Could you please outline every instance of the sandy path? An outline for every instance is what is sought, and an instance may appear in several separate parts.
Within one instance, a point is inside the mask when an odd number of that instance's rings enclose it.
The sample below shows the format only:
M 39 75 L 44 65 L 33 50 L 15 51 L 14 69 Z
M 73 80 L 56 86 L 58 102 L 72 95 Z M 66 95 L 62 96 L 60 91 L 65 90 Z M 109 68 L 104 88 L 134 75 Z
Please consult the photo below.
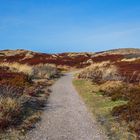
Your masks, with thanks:
M 42 121 L 36 125 L 36 128 L 29 132 L 26 139 L 29 140 L 104 140 L 105 138 L 104 134 L 102 132 L 97 125 L 95 120 L 93 119 L 85 106 L 85 105 L 79 96 L 77 92 L 72 84 L 72 74 L 66 74 L 66 75 L 59 79 L 52 87 L 52 92 L 48 101 L 47 107 L 46 108 L 42 116 Z

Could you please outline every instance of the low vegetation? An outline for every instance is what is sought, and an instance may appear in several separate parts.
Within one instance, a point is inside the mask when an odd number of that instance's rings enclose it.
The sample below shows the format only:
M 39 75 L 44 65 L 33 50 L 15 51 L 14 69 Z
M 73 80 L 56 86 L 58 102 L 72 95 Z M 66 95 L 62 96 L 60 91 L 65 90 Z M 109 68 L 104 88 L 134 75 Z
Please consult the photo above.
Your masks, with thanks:
M 20 72 L 30 76 L 33 75 L 33 71 L 32 67 L 26 64 L 22 64 L 15 62 L 11 63 L 3 62 L 4 63 L 0 63 L 1 68 L 2 67 L 6 67 L 9 68 L 10 71 L 15 72 Z
M 112 60 L 109 60 L 108 54 L 107 54 L 100 57 L 99 54 L 97 57 L 99 61 L 86 68 L 77 75 L 78 80 L 79 79 L 85 79 L 90 81 L 98 86 L 98 88 L 97 92 L 98 92 L 105 97 L 109 97 L 112 101 L 118 101 L 120 100 L 127 101 L 127 103 L 122 105 L 112 106 L 111 114 L 115 117 L 117 121 L 119 121 L 127 123 L 130 131 L 137 134 L 137 139 L 140 139 L 140 110 L 139 111 L 140 105 L 140 63 L 138 55 L 125 55 L 125 61 L 124 58 L 118 59 L 118 55 L 114 54 L 114 59 L 112 59 L 112 55 L 111 58 Z M 130 59 L 131 58 L 131 61 L 126 61 Z M 93 59 L 97 60 L 96 58 Z
M 112 109 L 115 107 L 122 105 L 126 105 L 127 103 L 127 101 L 119 100 L 113 101 L 109 98 L 108 97 L 104 97 L 99 91 L 99 86 L 96 84 L 94 84 L 90 81 L 84 80 L 74 79 L 73 83 L 81 96 L 84 100 L 89 109 L 93 114 L 94 116 L 101 125 L 103 129 L 107 135 L 109 140 L 126 140 L 130 139 L 131 140 L 135 139 L 135 135 L 129 132 L 127 125 L 124 121 L 117 121 L 115 117 L 112 116 Z
M 50 66 L 46 65 L 40 65 L 32 66 L 24 64 L 14 63 L 4 63 L 0 64 L 0 139 L 18 139 L 22 137 L 26 132 L 28 130 L 34 127 L 34 125 L 39 119 L 40 121 L 40 116 L 42 111 L 45 106 L 49 93 L 49 88 L 48 91 L 45 89 L 51 85 L 51 78 L 53 77 L 57 77 L 59 73 L 58 72 L 55 67 Z
M 49 64 L 37 64 L 39 65 L 35 65 L 34 68 L 34 77 L 37 78 L 45 78 L 49 79 L 52 78 L 59 77 L 59 73 L 60 74 L 58 69 L 57 69 L 55 65 Z
M 84 97 L 85 101 L 90 107 L 91 110 L 95 113 L 97 118 L 106 129 L 108 135 L 110 139 L 116 138 L 117 139 L 125 139 L 127 140 L 136 137 L 132 134 L 136 134 L 138 140 L 140 137 L 140 90 L 140 49 L 120 49 L 108 51 L 95 53 L 71 53 L 51 54 L 39 53 L 30 51 L 22 50 L 6 50 L 0 51 L 0 139 L 18 139 L 19 135 L 21 140 L 21 136 L 28 130 L 34 127 L 34 123 L 39 120 L 41 111 L 45 105 L 47 98 L 49 94 L 49 90 L 44 90 L 44 87 L 48 87 L 52 84 L 52 79 L 59 77 L 60 73 L 59 71 L 64 71 L 74 69 L 84 68 L 77 76 L 77 78 L 74 83 L 82 96 Z
M 49 64 L 41 64 L 35 65 L 21 64 L 16 62 L 10 63 L 9 63 L 3 62 L 5 63 L 0 63 L 1 68 L 2 67 L 6 67 L 11 71 L 17 73 L 24 73 L 24 74 L 29 76 L 30 77 L 35 78 L 39 77 L 37 78 L 51 78 L 53 76 L 58 74 L 59 73 L 57 68 L 56 67 L 56 66 Z
M 0 62 L 3 63 L 16 63 L 32 65 L 48 64 L 52 64 L 56 66 L 57 66 L 68 69 L 72 67 L 75 68 L 82 68 L 90 65 L 92 63 L 88 60 L 90 59 L 92 54 L 88 53 L 67 53 L 55 54 L 51 54 L 39 53 L 30 51 L 22 50 L 2 50 L 4 51 L 0 51 Z
M 86 68 L 80 73 L 79 72 L 78 78 L 81 78 L 90 79 L 95 82 L 99 83 L 109 80 L 119 80 L 117 79 L 121 78 L 118 73 L 117 68 L 116 66 L 112 65 L 111 65 L 110 61 L 104 61 L 104 62 L 92 64 L 92 65 Z

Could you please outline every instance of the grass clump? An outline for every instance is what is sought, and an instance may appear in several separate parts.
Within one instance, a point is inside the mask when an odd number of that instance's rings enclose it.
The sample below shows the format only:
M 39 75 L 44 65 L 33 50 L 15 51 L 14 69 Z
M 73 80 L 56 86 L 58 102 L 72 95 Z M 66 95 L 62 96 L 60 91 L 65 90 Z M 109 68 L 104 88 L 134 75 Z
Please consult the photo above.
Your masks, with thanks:
M 22 108 L 22 104 L 15 99 L 8 97 L 4 98 L 0 98 L 0 129 L 5 129 L 5 128 L 10 126 L 11 125 L 16 124 L 19 118 L 20 113 L 21 115 Z
M 59 72 L 57 68 L 55 68 L 57 67 L 51 64 L 37 64 L 39 65 L 35 65 L 34 68 L 34 77 L 37 78 L 49 78 L 47 79 L 53 78 L 59 76 Z

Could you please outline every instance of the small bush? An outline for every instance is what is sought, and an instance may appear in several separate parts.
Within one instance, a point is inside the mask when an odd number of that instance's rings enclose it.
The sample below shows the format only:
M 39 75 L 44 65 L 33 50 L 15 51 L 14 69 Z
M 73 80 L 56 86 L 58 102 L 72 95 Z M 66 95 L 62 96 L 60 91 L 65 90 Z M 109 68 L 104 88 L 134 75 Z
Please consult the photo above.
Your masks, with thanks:
M 58 74 L 58 71 L 55 66 L 48 64 L 40 64 L 35 66 L 34 67 L 34 77 L 37 78 L 49 78 L 47 79 L 54 77 L 56 77 L 54 76 Z
M 5 128 L 10 126 L 11 125 L 16 124 L 19 118 L 20 112 L 21 114 L 22 106 L 16 99 L 15 99 L 8 97 L 4 98 L 0 98 L 0 127 L 1 129 L 5 129 Z

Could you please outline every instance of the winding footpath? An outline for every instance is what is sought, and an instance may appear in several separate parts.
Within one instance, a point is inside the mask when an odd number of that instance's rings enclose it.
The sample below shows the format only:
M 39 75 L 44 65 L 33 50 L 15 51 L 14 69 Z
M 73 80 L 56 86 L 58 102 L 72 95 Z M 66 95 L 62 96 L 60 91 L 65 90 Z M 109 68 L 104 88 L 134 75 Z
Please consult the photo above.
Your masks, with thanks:
M 88 111 L 84 103 L 79 96 L 77 92 L 72 84 L 72 78 L 73 78 L 72 74 L 66 74 L 66 75 L 59 79 L 52 87 L 52 92 L 48 100 L 48 102 L 44 112 L 42 115 L 42 119 L 38 124 L 37 122 L 36 128 L 29 132 L 26 137 L 26 140 L 106 140 L 105 136 L 98 126 L 95 120 L 92 116 Z

